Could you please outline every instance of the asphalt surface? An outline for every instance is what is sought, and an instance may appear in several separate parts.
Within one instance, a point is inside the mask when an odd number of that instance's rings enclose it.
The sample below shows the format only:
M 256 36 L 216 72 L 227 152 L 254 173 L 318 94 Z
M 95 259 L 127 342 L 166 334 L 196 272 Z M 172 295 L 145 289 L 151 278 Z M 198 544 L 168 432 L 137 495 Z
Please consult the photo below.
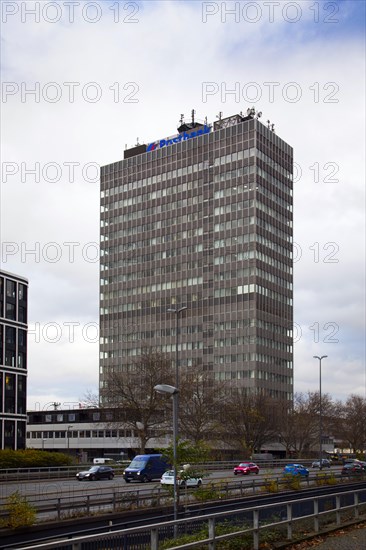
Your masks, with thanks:
M 306 550 L 309 548 L 319 550 L 366 550 L 366 523 L 355 525 L 329 533 L 321 535 L 288 547 L 288 550 Z
M 356 529 L 349 530 L 342 532 L 344 533 L 337 532 L 332 535 L 328 535 L 325 541 L 316 546 L 317 550 L 366 550 L 366 526 L 364 525 L 363 527 Z

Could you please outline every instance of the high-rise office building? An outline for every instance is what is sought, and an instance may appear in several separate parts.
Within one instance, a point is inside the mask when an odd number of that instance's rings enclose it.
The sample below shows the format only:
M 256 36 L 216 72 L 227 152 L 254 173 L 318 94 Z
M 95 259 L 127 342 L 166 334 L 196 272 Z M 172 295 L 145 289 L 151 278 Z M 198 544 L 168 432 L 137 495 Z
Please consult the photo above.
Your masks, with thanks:
M 186 124 L 182 118 L 176 135 L 125 150 L 124 159 L 101 168 L 100 389 L 102 403 L 108 371 L 112 366 L 127 373 L 143 350 L 152 346 L 175 358 L 177 309 L 187 308 L 180 312 L 179 358 L 181 367 L 192 365 L 249 393 L 264 393 L 275 398 L 293 399 L 293 351 L 292 347 L 293 297 L 292 221 L 293 149 L 275 133 L 272 126 L 263 124 L 253 108 L 246 113 L 218 119 L 213 125 L 192 120 Z
M 27 279 L 11 273 L 0 271 L 0 449 L 24 449 L 26 445 L 26 424 L 27 420 L 26 409 L 27 356 L 27 305 L 28 283 Z

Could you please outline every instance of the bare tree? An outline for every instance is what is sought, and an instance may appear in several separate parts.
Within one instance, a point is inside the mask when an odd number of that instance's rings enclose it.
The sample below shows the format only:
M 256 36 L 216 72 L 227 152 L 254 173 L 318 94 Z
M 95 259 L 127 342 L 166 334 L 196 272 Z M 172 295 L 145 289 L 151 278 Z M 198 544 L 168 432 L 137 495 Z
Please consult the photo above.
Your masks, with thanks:
M 138 358 L 131 369 L 127 372 L 120 368 L 115 368 L 109 372 L 106 378 L 102 394 L 104 406 L 115 409 L 115 417 L 126 426 L 130 427 L 137 434 L 140 441 L 140 452 L 144 453 L 147 444 L 156 428 L 161 426 L 165 416 L 164 409 L 171 404 L 168 400 L 161 399 L 153 387 L 159 384 L 164 383 L 168 384 L 173 383 L 171 361 L 166 356 L 150 348 Z
M 287 452 L 292 451 L 299 459 L 304 455 L 309 453 L 312 447 L 317 446 L 320 438 L 320 419 L 319 415 L 320 411 L 320 406 L 319 393 L 315 392 L 308 392 L 307 394 L 299 393 L 295 394 L 294 399 L 293 408 L 283 415 L 283 421 L 278 423 L 278 432 L 283 443 L 286 447 Z M 335 406 L 329 394 L 322 394 L 322 432 L 323 434 L 330 429 L 333 424 L 335 410 Z
M 353 452 L 364 452 L 366 445 L 366 399 L 357 395 L 351 395 L 344 404 L 341 405 L 337 433 L 344 441 L 346 441 Z
M 273 438 L 275 434 L 274 413 L 275 402 L 271 397 L 264 395 L 248 394 L 238 389 L 233 389 L 230 396 L 228 396 L 222 420 L 223 425 L 222 438 L 228 442 L 234 445 L 249 457 L 255 450 L 259 450 L 265 442 Z
M 79 399 L 80 403 L 80 405 L 78 405 L 84 408 L 98 408 L 99 406 L 99 397 L 98 393 L 88 388 L 83 397 L 83 398 Z
M 179 410 L 180 432 L 182 436 L 197 444 L 203 441 L 212 441 L 218 437 L 219 415 L 224 393 L 224 383 L 213 380 L 212 374 L 207 371 L 202 372 L 200 368 L 196 366 L 192 366 L 181 373 L 181 378 L 179 400 Z
M 296 447 L 297 435 L 296 416 L 297 414 L 293 406 L 293 404 L 286 400 L 278 401 L 276 407 L 275 423 L 277 430 L 277 435 L 280 442 L 285 447 L 286 453 L 286 457 L 290 456 L 291 453 L 295 451 Z

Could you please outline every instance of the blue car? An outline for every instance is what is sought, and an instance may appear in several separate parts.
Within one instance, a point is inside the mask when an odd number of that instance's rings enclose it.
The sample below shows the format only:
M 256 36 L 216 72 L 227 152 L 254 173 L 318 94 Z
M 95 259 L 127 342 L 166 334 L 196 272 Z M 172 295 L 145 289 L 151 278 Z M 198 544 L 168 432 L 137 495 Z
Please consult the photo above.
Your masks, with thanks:
M 289 464 L 285 466 L 283 470 L 283 474 L 302 475 L 300 476 L 308 477 L 309 475 L 309 471 L 307 468 L 300 464 Z

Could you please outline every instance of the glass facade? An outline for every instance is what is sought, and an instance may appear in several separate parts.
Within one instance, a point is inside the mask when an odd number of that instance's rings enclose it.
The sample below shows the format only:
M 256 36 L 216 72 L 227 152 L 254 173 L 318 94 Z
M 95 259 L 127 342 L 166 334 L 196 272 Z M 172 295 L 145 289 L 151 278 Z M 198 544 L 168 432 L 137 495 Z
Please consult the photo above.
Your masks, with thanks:
M 187 140 L 182 137 L 170 145 L 148 150 L 145 145 L 126 151 L 124 160 L 102 167 L 101 174 L 100 351 L 100 392 L 102 404 L 108 370 L 112 367 L 128 373 L 135 359 L 147 348 L 152 346 L 175 358 L 176 315 L 166 310 L 187 307 L 180 315 L 179 355 L 181 368 L 190 365 L 211 373 L 214 379 L 223 380 L 247 393 L 264 393 L 278 399 L 292 399 L 293 389 L 293 284 L 292 229 L 293 149 L 253 116 L 235 115 L 215 122 L 210 131 Z
M 0 449 L 24 449 L 26 445 L 26 393 L 27 371 L 27 303 L 28 281 L 10 273 L 0 271 Z

